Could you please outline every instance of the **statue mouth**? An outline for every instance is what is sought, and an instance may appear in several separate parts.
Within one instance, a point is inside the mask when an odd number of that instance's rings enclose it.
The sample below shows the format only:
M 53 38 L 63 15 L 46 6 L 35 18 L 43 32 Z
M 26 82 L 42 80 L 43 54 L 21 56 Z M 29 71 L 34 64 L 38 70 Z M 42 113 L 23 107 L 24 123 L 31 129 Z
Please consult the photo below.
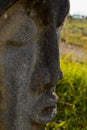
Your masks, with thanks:
M 45 124 L 53 120 L 57 113 L 57 104 L 58 98 L 56 94 L 54 93 L 50 94 L 52 95 L 45 95 L 41 97 L 33 108 L 31 118 L 35 123 L 41 124 Z
M 41 122 L 39 123 L 41 124 L 45 124 L 53 120 L 57 113 L 57 105 L 55 104 L 54 106 L 50 106 L 46 108 L 42 109 L 43 110 L 39 113 L 38 113 L 37 117 L 37 121 Z

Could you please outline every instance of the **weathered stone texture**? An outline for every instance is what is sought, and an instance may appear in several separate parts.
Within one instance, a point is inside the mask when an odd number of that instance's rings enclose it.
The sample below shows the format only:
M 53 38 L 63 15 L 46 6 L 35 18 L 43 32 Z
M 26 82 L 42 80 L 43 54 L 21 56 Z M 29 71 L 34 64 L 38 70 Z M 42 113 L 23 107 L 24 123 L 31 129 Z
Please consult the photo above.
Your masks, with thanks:
M 55 87 L 58 81 L 62 77 L 62 73 L 60 68 L 59 57 L 59 49 L 58 45 L 59 37 L 59 30 L 57 37 L 56 29 L 62 25 L 67 14 L 69 9 L 69 0 L 32 0 L 16 0 L 18 1 L 13 0 L 13 4 L 11 0 L 3 0 L 5 1 L 0 0 L 0 57 L 0 130 L 44 130 L 45 124 L 53 120 L 56 114 L 57 110 L 57 102 L 58 98 L 55 92 Z

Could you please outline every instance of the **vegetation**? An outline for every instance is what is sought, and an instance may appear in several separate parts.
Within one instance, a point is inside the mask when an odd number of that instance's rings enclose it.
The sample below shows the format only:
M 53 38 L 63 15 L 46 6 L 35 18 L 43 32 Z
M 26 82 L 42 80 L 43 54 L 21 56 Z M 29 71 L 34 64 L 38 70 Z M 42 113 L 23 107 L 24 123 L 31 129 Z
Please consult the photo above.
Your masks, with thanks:
M 63 72 L 63 79 L 61 79 L 58 83 L 56 88 L 56 92 L 59 97 L 58 108 L 58 113 L 53 122 L 52 122 L 48 124 L 47 123 L 46 130 L 87 130 L 87 91 L 87 63 L 83 62 L 77 62 L 71 58 L 72 53 L 67 55 L 66 56 L 61 58 L 61 68 Z M 61 33 L 62 39 L 62 41 L 67 43 L 69 44 L 73 44 L 81 47 L 85 49 L 87 49 L 87 18 L 79 19 L 81 18 L 75 18 L 69 17 L 65 24 Z
M 73 44 L 81 46 L 85 48 L 86 50 L 87 48 L 87 18 L 81 18 L 83 19 L 77 18 L 75 18 L 69 17 L 68 20 L 67 19 L 65 23 L 61 34 L 62 36 L 62 40 L 70 44 Z
M 63 71 L 64 76 L 62 80 L 59 81 L 57 85 L 56 92 L 57 93 L 59 97 L 58 108 L 58 113 L 56 117 L 52 123 L 47 124 L 46 130 L 87 130 L 87 96 L 87 64 L 85 63 L 77 63 L 73 60 L 71 59 L 70 61 L 70 55 L 64 56 L 66 57 L 61 58 L 61 67 Z

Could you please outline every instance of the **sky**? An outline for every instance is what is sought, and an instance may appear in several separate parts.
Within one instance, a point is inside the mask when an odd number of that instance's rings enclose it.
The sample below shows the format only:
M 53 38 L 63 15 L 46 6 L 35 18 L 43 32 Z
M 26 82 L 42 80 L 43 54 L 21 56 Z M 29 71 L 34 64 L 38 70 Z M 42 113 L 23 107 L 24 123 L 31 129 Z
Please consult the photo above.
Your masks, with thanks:
M 87 17 L 87 0 L 70 0 L 70 13 L 71 15 L 75 14 L 86 15 Z

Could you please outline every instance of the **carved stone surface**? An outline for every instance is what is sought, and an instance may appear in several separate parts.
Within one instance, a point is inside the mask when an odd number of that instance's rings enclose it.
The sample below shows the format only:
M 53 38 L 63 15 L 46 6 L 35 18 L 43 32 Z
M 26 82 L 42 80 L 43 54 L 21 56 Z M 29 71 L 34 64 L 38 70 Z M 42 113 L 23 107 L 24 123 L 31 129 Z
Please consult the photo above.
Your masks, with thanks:
M 55 30 L 62 25 L 65 18 L 68 12 L 69 8 L 69 0 L 13 0 L 13 5 L 11 0 L 8 0 L 7 7 L 5 1 L 0 0 L 0 38 L 0 130 L 44 130 L 45 124 L 53 120 L 56 114 L 57 110 L 57 96 L 55 93 L 55 87 L 58 80 L 63 76 L 60 69 L 59 58 L 59 49 L 58 45 L 59 35 L 59 28 L 57 34 Z

